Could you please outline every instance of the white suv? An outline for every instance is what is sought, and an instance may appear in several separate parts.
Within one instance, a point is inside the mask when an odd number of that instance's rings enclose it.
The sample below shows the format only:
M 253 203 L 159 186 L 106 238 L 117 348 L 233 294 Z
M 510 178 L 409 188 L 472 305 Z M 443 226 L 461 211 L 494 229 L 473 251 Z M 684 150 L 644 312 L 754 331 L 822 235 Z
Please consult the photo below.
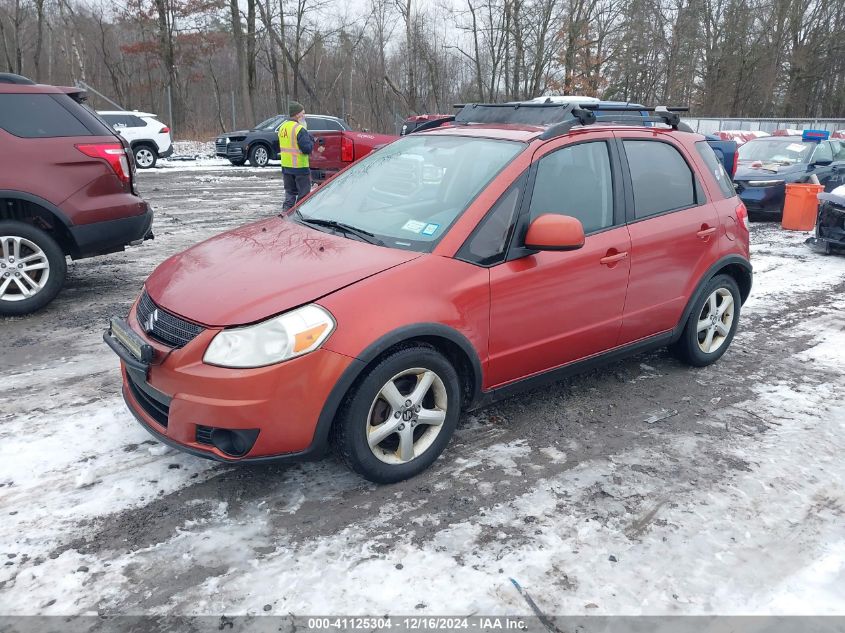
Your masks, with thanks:
M 143 169 L 154 167 L 158 159 L 170 156 L 173 152 L 172 141 L 169 128 L 158 120 L 154 114 L 132 111 L 98 111 L 99 115 L 117 132 L 128 141 L 133 152 L 136 165 Z

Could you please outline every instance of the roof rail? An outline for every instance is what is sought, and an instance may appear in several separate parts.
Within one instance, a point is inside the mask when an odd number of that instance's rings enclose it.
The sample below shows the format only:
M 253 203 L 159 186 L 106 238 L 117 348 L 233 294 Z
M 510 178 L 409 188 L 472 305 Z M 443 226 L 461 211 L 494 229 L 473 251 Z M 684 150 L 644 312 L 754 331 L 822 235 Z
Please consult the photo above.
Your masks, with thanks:
M 548 127 L 539 137 L 546 140 L 568 133 L 574 126 L 586 126 L 598 123 L 608 122 L 634 124 L 661 123 L 667 125 L 676 130 L 682 125 L 679 113 L 689 111 L 688 107 L 670 107 L 662 106 L 650 107 L 632 103 L 616 104 L 589 102 L 584 103 L 568 102 L 533 102 L 454 104 L 459 111 L 455 116 L 432 120 L 418 127 L 413 133 L 435 128 L 450 122 L 461 124 L 479 123 L 518 124 Z
M 26 77 L 17 74 L 9 73 L 0 73 L 0 83 L 10 84 L 29 85 L 35 85 L 35 82 Z

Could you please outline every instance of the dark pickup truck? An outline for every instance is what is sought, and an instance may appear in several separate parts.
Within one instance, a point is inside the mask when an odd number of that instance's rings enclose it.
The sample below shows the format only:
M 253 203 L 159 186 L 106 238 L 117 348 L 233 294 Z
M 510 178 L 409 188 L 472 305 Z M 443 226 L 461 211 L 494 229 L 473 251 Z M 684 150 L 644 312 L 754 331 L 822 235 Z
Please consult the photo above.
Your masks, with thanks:
M 305 119 L 306 127 L 325 149 L 322 153 L 314 151 L 310 158 L 312 177 L 315 181 L 320 182 L 372 151 L 399 138 L 394 136 L 352 131 L 342 119 L 323 115 L 307 115 Z M 259 124 L 250 130 L 233 132 L 218 136 L 215 142 L 215 152 L 217 156 L 225 157 L 234 165 L 240 166 L 247 162 L 253 167 L 264 167 L 272 160 L 279 160 L 278 129 L 288 117 L 281 115 L 277 115 Z

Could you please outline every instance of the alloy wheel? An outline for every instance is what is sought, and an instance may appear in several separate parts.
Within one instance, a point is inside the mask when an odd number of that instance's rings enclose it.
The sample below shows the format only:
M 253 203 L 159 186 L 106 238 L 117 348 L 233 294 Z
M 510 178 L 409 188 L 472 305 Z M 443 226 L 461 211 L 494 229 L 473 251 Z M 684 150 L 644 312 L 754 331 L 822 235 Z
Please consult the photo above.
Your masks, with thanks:
M 154 162 L 154 156 L 151 150 L 145 147 L 143 147 L 136 150 L 135 155 L 135 160 L 139 167 L 143 168 L 147 168 L 151 167 Z
M 264 166 L 269 162 L 269 157 L 266 149 L 261 146 L 255 149 L 254 154 L 255 161 L 258 166 Z
M 50 265 L 46 254 L 35 242 L 19 236 L 0 236 L 0 301 L 20 301 L 31 298 L 40 292 L 47 283 L 50 275 Z
M 441 431 L 446 418 L 448 399 L 444 382 L 435 372 L 424 368 L 411 368 L 397 374 L 382 387 L 371 405 L 366 423 L 366 438 L 371 451 L 381 461 L 390 464 L 401 464 L 409 462 L 417 458 L 430 448 Z
M 725 288 L 717 288 L 706 300 L 699 315 L 696 330 L 699 349 L 706 354 L 714 353 L 725 343 L 731 330 L 735 312 L 734 300 L 730 291 Z

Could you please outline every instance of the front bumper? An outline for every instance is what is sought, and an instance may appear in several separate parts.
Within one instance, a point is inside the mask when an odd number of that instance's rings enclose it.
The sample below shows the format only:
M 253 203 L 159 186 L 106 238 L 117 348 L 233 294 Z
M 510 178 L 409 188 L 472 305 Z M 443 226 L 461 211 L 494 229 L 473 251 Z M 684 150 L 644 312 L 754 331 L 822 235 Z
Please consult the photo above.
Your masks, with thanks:
M 785 197 L 785 184 L 781 184 L 763 187 L 754 187 L 750 186 L 745 182 L 737 182 L 738 195 L 750 213 L 773 215 L 782 215 Z
M 333 409 L 326 415 L 326 408 L 335 405 L 337 386 L 349 368 L 360 361 L 323 349 L 273 366 L 254 369 L 228 369 L 207 365 L 201 361 L 208 344 L 220 329 L 206 329 L 182 349 L 171 349 L 146 336 L 136 321 L 134 306 L 128 320 L 131 329 L 154 349 L 154 359 L 147 367 L 134 361 L 109 343 L 120 356 L 123 381 L 123 396 L 131 412 L 148 431 L 165 443 L 195 455 L 226 462 L 261 461 L 272 459 L 298 460 L 321 454 L 325 446 L 328 428 L 323 426 L 327 417 L 333 417 Z M 210 429 L 244 432 L 258 431 L 254 443 L 244 455 L 236 456 L 225 453 L 209 441 Z
M 141 201 L 137 204 L 143 208 L 143 212 L 139 215 L 133 215 L 95 223 L 76 225 L 69 227 L 74 244 L 71 254 L 73 259 L 77 259 L 122 251 L 125 246 L 142 241 L 152 236 L 153 210 L 146 202 Z
M 226 158 L 232 161 L 245 161 L 247 157 L 245 147 L 243 141 L 232 141 L 226 144 L 216 143 L 215 148 L 216 156 Z

